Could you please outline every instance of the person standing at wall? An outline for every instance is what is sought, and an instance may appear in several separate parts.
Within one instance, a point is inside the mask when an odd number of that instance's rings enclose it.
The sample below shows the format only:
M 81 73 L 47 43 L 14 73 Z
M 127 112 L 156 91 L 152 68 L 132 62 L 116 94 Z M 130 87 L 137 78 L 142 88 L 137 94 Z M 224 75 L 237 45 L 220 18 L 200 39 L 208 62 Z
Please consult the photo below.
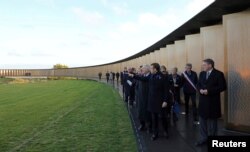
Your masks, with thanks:
M 125 73 L 123 76 L 124 93 L 125 96 L 124 101 L 128 103 L 129 106 L 133 106 L 133 105 L 135 98 L 135 80 L 133 78 L 129 77 L 129 73 L 130 74 L 134 73 L 134 69 L 132 68 L 128 68 L 128 73 Z
M 118 71 L 116 74 L 117 85 L 119 81 L 120 74 Z
M 141 84 L 141 82 L 137 80 L 133 80 L 135 81 L 135 102 L 138 108 L 139 98 L 139 87 Z M 140 66 L 136 72 L 136 74 L 142 76 L 143 75 L 142 72 L 142 66 Z
M 160 68 L 163 75 L 168 76 L 169 74 L 166 67 L 165 67 L 163 64 Z
M 99 81 L 101 81 L 102 73 L 103 72 L 100 72 L 98 73 Z
M 178 103 L 173 103 L 177 105 L 174 106 L 178 106 L 177 104 L 181 105 L 179 104 L 181 104 L 180 97 L 180 90 L 182 83 L 182 79 L 180 75 L 176 73 L 178 72 L 178 70 L 177 67 L 174 67 L 172 70 L 172 74 L 169 75 L 169 78 L 170 90 L 173 95 L 173 101 Z M 174 122 L 178 121 L 178 116 L 176 112 L 174 112 L 173 115 L 173 120 Z
M 125 74 L 126 76 L 128 74 L 127 67 L 124 67 L 124 71 L 123 71 L 120 73 L 121 81 L 122 88 L 123 98 L 124 101 L 127 101 L 125 94 L 124 81 Z
M 112 76 L 111 74 L 112 78 L 112 82 L 114 83 L 115 79 L 115 72 L 111 72 Z
M 128 67 L 124 67 L 124 72 L 123 70 L 120 74 L 121 80 L 121 85 L 123 85 L 123 81 L 124 83 L 123 78 L 124 74 L 128 73 L 127 68 Z
M 197 88 L 199 92 L 199 103 L 198 110 L 200 118 L 200 131 L 201 139 L 197 142 L 195 144 L 196 146 L 200 146 L 206 144 L 208 136 L 216 136 L 217 134 L 217 121 L 221 116 L 221 105 L 220 96 L 221 92 L 225 91 L 226 89 L 226 81 L 223 72 L 220 71 L 214 68 L 214 61 L 211 59 L 204 59 L 203 62 L 202 66 L 204 71 L 201 72 L 199 76 L 198 85 L 197 83 Z
M 166 81 L 169 81 L 169 74 L 166 67 L 163 65 L 162 65 L 160 69 L 161 69 L 161 71 L 164 76 Z M 170 100 L 169 102 L 166 109 L 167 111 L 167 117 L 170 118 L 171 116 L 171 108 L 173 104 Z
M 110 75 L 108 70 L 107 72 L 106 75 L 107 84 L 109 81 Z
M 196 100 L 196 96 L 197 88 L 196 88 L 198 80 L 197 73 L 192 70 L 192 64 L 188 63 L 187 63 L 185 67 L 185 71 L 182 74 L 183 85 L 183 89 L 185 104 L 185 115 L 188 116 L 189 114 L 189 103 L 190 97 L 192 102 L 192 107 L 194 123 L 197 124 L 198 124 L 197 111 Z

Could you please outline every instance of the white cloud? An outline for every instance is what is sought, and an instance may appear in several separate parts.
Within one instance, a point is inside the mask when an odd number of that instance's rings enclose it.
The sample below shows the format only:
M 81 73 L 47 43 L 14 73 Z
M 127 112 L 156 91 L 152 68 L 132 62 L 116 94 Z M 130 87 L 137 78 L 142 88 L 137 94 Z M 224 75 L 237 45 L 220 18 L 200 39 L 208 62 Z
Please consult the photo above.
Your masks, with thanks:
M 116 3 L 106 0 L 101 0 L 102 4 L 106 7 L 110 9 L 117 15 L 122 16 L 126 15 L 130 12 L 128 6 L 129 5 L 125 2 L 123 1 L 119 1 L 117 2 L 116 0 Z
M 56 5 L 55 4 L 55 0 L 35 0 L 36 2 L 47 6 L 50 7 L 55 7 Z
M 100 0 L 103 5 L 106 6 L 108 5 L 108 0 Z
M 113 6 L 112 9 L 117 15 L 125 15 L 129 13 L 127 12 L 129 12 L 127 8 L 122 7 L 118 6 Z
M 97 25 L 101 24 L 104 20 L 104 18 L 99 12 L 95 11 L 93 12 L 87 11 L 83 9 L 78 7 L 74 7 L 73 9 L 72 7 L 72 12 L 78 16 L 81 20 L 82 21 L 87 24 L 91 26 L 93 25 Z
M 136 32 L 138 30 L 137 27 L 136 23 L 130 22 L 126 22 L 128 23 L 124 23 L 120 25 L 119 29 L 124 32 Z
M 191 0 L 187 5 L 187 10 L 190 12 L 196 13 L 195 14 L 199 12 L 209 5 L 216 0 Z

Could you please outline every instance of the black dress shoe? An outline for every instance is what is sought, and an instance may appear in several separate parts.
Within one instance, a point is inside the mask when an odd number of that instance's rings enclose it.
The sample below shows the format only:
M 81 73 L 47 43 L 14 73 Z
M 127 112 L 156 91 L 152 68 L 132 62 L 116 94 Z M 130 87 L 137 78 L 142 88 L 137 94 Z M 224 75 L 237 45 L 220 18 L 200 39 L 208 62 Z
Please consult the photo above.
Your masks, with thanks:
M 147 133 L 150 134 L 152 133 L 152 129 L 150 127 L 148 130 L 147 128 Z
M 173 121 L 175 124 L 178 120 L 178 117 L 177 116 L 173 116 Z
M 202 141 L 197 141 L 195 144 L 195 146 L 202 146 L 208 143 L 207 142 L 205 139 L 205 141 L 203 140 L 204 141 L 200 140 Z
M 165 131 L 163 134 L 163 135 L 167 140 L 169 137 L 169 136 L 168 132 Z
M 154 134 L 151 136 L 151 140 L 153 141 L 157 139 L 158 137 L 158 135 Z
M 140 131 L 144 131 L 145 130 L 145 126 L 144 125 L 140 125 L 138 129 Z

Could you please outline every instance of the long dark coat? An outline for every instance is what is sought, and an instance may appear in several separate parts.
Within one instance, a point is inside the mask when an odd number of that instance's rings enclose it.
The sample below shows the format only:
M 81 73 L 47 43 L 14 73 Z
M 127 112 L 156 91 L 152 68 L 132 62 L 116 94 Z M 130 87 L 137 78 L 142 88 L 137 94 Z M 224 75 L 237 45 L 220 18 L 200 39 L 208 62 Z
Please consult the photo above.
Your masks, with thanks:
M 133 97 L 134 99 L 135 91 L 135 80 L 131 77 L 129 77 L 128 73 L 124 73 L 123 76 L 123 80 L 124 90 L 125 94 L 126 94 L 131 97 L 133 101 L 134 100 Z M 127 83 L 128 79 L 131 83 L 132 81 L 132 85 L 131 86 Z
M 165 76 L 160 72 L 155 73 L 157 74 L 152 74 L 148 77 L 145 77 L 135 76 L 135 80 L 136 79 L 144 81 L 148 81 L 149 85 L 148 102 L 148 111 L 154 113 L 160 113 L 162 109 L 162 103 L 165 102 L 169 102 L 170 97 L 169 92 L 169 85 L 168 81 L 165 80 Z
M 172 74 L 170 75 L 169 76 L 169 83 L 171 91 L 174 93 L 174 100 L 178 102 L 180 102 L 180 89 L 182 86 L 182 80 L 181 76 L 177 74 L 176 79 L 176 83 L 178 86 L 179 87 L 174 87 L 174 83 L 173 76 Z
M 149 119 L 149 115 L 147 110 L 148 104 L 148 99 L 149 85 L 148 81 L 138 81 L 140 80 L 137 81 L 138 85 L 138 90 L 137 94 L 138 98 L 137 101 L 138 101 L 137 105 L 138 111 L 138 116 L 139 120 L 141 120 L 148 121 Z M 151 76 L 149 75 L 147 76 L 141 76 L 144 77 L 148 77 L 145 79 L 147 79 Z
M 226 81 L 223 73 L 215 69 L 213 69 L 208 79 L 206 79 L 206 72 L 201 72 L 199 76 L 199 80 L 197 86 L 198 90 L 203 89 L 207 89 L 208 91 L 208 95 L 204 95 L 200 94 L 199 97 L 199 104 L 198 108 L 199 114 L 202 118 L 209 119 L 207 118 L 215 119 L 221 117 L 221 104 L 220 93 L 226 90 Z

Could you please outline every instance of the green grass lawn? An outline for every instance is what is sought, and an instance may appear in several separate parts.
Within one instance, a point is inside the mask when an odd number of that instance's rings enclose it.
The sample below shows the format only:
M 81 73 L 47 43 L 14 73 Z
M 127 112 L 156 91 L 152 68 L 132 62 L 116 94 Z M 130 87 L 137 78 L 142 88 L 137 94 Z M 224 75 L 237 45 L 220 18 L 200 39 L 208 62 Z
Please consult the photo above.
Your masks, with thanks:
M 68 151 L 72 152 L 77 151 L 82 152 L 87 151 L 89 152 L 96 151 L 105 152 L 103 151 L 112 152 L 124 151 L 131 152 L 136 151 L 136 142 L 127 112 L 118 93 L 109 86 L 94 81 L 74 80 L 57 80 L 52 81 L 22 84 L 14 84 L 0 85 L 0 152 L 11 151 L 22 151 L 59 152 Z

